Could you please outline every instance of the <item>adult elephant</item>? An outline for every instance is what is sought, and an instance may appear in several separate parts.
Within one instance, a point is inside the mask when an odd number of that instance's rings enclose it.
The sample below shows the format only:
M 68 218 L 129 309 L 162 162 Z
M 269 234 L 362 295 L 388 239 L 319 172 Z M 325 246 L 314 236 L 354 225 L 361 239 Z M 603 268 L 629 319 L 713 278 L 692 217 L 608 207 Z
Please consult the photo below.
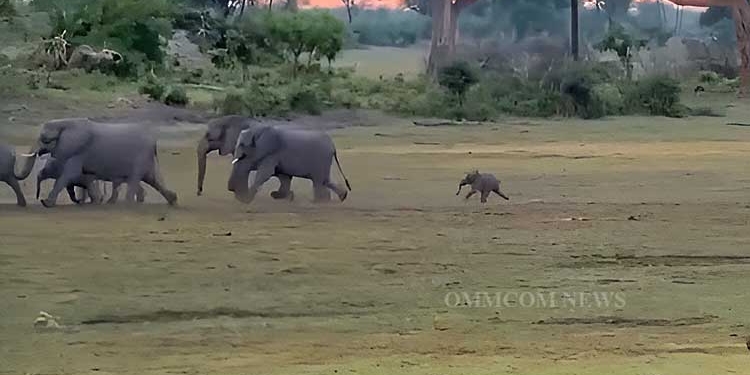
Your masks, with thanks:
M 161 194 L 171 206 L 177 202 L 177 194 L 166 188 L 158 167 L 157 144 L 155 137 L 143 126 L 132 124 L 97 123 L 85 118 L 70 118 L 50 121 L 42 125 L 37 145 L 33 148 L 30 157 L 40 156 L 48 153 L 63 164 L 62 173 L 56 180 L 53 188 L 46 199 L 42 199 L 42 204 L 46 207 L 55 206 L 58 194 L 73 181 L 79 179 L 83 174 L 94 175 L 96 179 L 108 181 L 125 181 L 128 185 L 126 201 L 133 202 L 141 181 L 151 186 Z
M 22 207 L 26 206 L 26 200 L 19 184 L 19 181 L 27 178 L 33 169 L 35 159 L 31 158 L 28 158 L 23 165 L 21 173 L 16 173 L 16 156 L 14 148 L 4 143 L 0 142 L 0 181 L 3 181 L 11 187 L 16 195 L 17 201 L 17 205 Z
M 197 150 L 198 170 L 197 193 L 198 196 L 202 195 L 206 171 L 206 165 L 207 155 L 211 152 L 218 150 L 219 155 L 225 156 L 234 153 L 238 137 L 242 131 L 258 125 L 258 121 L 244 116 L 230 115 L 213 120 L 208 123 L 208 129 L 198 143 Z M 271 196 L 275 199 L 288 199 L 293 200 L 294 192 L 290 189 L 292 177 L 281 173 L 274 173 L 280 183 L 279 190 L 271 192 Z
M 238 200 L 245 203 L 250 203 L 261 186 L 274 174 L 279 174 L 310 179 L 313 184 L 315 202 L 330 200 L 330 190 L 335 192 L 341 201 L 345 200 L 351 187 L 340 165 L 333 140 L 324 132 L 265 125 L 257 125 L 241 131 L 235 149 L 232 171 L 228 184 L 228 190 L 233 192 Z M 330 181 L 330 169 L 334 159 L 346 184 L 346 190 Z M 257 170 L 253 183 L 249 188 L 247 182 L 250 171 Z

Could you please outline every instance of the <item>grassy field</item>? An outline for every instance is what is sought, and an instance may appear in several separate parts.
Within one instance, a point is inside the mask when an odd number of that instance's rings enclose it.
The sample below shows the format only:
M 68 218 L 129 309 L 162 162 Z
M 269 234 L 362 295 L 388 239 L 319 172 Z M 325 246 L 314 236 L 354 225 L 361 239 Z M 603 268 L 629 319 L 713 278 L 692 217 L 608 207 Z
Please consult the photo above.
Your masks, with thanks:
M 386 47 L 379 47 L 371 46 L 364 49 L 344 50 L 333 66 L 340 67 L 352 67 L 356 68 L 356 73 L 363 76 L 376 79 L 381 76 L 391 78 L 399 74 L 403 74 L 406 78 L 411 78 L 415 77 L 425 70 L 427 54 L 429 46 L 418 45 L 408 48 Z
M 9 188 L 0 189 L 0 374 L 300 374 L 680 374 L 740 374 L 746 372 L 750 279 L 746 278 L 750 267 L 750 170 L 750 128 L 724 125 L 748 117 L 744 106 L 729 107 L 727 118 L 660 119 L 635 117 L 589 121 L 512 120 L 479 126 L 424 128 L 397 120 L 370 127 L 354 127 L 331 131 L 353 190 L 345 203 L 314 205 L 308 181 L 294 181 L 295 202 L 274 202 L 267 194 L 278 183 L 270 181 L 252 205 L 241 205 L 225 190 L 229 160 L 211 156 L 205 195 L 195 197 L 194 131 L 172 132 L 161 154 L 166 181 L 179 195 L 179 207 L 170 208 L 149 188 L 148 204 L 137 207 L 105 206 L 15 207 Z M 493 198 L 485 205 L 453 195 L 463 173 L 473 168 L 496 173 L 511 201 Z M 573 306 L 521 306 L 518 295 L 556 293 L 618 293 L 624 304 L 583 303 Z M 517 293 L 504 305 L 453 305 L 453 297 L 477 293 Z M 61 329 L 39 332 L 32 325 L 40 310 L 60 317 Z M 23 185 L 29 199 L 33 196 L 33 178 Z

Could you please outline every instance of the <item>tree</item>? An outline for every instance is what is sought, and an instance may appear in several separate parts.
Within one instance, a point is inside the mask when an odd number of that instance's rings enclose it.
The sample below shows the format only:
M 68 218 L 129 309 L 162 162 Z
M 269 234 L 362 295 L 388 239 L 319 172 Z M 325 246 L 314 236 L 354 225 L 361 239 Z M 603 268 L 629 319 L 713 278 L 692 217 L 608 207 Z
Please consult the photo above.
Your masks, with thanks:
M 730 7 L 720 6 L 714 6 L 710 7 L 700 15 L 699 20 L 699 24 L 704 27 L 710 27 L 725 19 L 732 20 L 732 10 Z
M 300 65 L 299 60 L 303 53 L 308 53 L 308 66 L 312 64 L 312 61 L 318 59 L 322 56 L 333 60 L 343 46 L 345 28 L 341 21 L 326 11 L 308 11 L 296 13 L 281 12 L 268 15 L 267 22 L 268 35 L 272 43 L 282 46 L 288 59 L 293 63 L 293 71 L 295 76 Z
M 430 75 L 435 76 L 440 68 L 448 65 L 453 59 L 458 32 L 458 19 L 462 10 L 478 1 L 477 0 L 447 0 L 406 0 L 406 4 L 411 8 L 421 13 L 432 17 L 432 26 L 431 45 L 427 70 Z
M 735 28 L 738 51 L 741 59 L 740 74 L 740 79 L 741 83 L 738 95 L 742 97 L 746 94 L 746 90 L 750 87 L 750 3 L 746 0 L 672 0 L 673 3 L 683 6 L 698 6 L 702 7 L 719 6 L 726 6 L 731 7 Z
M 13 3 L 9 0 L 0 0 L 0 20 L 5 19 L 11 19 L 17 15 L 17 13 Z
M 478 82 L 478 77 L 475 71 L 464 61 L 458 61 L 441 69 L 439 73 L 438 80 L 439 84 L 447 89 L 456 96 L 459 102 L 459 106 L 463 106 L 465 95 L 469 88 Z
M 351 24 L 352 22 L 352 8 L 355 4 L 354 5 L 354 0 L 341 0 L 341 1 L 344 5 L 346 9 L 348 18 L 348 23 Z
M 576 62 L 579 58 L 579 6 L 578 8 L 579 2 L 578 0 L 570 0 L 571 14 L 571 54 Z
M 626 33 L 623 27 L 619 25 L 614 25 L 608 32 L 604 39 L 599 43 L 595 47 L 601 51 L 611 50 L 616 52 L 626 71 L 629 80 L 632 76 L 632 53 L 634 49 L 645 46 L 647 41 L 645 40 L 636 40 Z

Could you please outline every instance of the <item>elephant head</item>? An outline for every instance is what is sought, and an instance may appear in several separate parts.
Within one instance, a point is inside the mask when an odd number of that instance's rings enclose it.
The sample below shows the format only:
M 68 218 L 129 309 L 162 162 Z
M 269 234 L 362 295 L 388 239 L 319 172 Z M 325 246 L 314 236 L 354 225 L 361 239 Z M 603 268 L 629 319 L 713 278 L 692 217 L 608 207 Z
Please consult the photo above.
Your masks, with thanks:
M 37 145 L 33 148 L 31 153 L 23 156 L 35 157 L 49 154 L 56 159 L 64 162 L 67 159 L 84 151 L 86 147 L 92 139 L 92 133 L 90 127 L 90 120 L 82 118 L 73 118 L 69 119 L 53 120 L 43 125 L 38 138 Z
M 260 125 L 243 130 L 240 134 L 237 140 L 234 152 L 235 159 L 232 162 L 232 171 L 228 183 L 228 190 L 234 192 L 237 199 L 243 202 L 249 201 L 248 196 L 248 178 L 251 171 L 257 168 L 260 163 L 269 156 L 279 151 L 283 146 L 282 138 L 279 129 L 272 126 L 264 125 Z
M 87 127 L 89 120 L 81 118 L 72 118 L 70 119 L 52 120 L 42 125 L 38 139 L 27 154 L 21 154 L 25 159 L 20 173 L 16 173 L 17 179 L 22 180 L 29 176 L 37 158 L 46 154 L 51 154 L 59 159 L 64 160 L 80 152 L 88 143 L 92 135 Z
M 460 181 L 456 195 L 459 195 L 460 193 L 461 188 L 466 185 L 472 185 L 480 176 L 480 174 L 478 170 L 474 170 L 466 174 L 466 176 Z
M 233 152 L 238 138 L 241 131 L 248 128 L 251 120 L 245 117 L 239 116 L 226 116 L 221 118 L 211 121 L 206 132 L 200 140 L 197 147 L 198 173 L 197 195 L 202 195 L 203 183 L 205 178 L 207 154 L 217 149 L 220 155 L 224 156 Z

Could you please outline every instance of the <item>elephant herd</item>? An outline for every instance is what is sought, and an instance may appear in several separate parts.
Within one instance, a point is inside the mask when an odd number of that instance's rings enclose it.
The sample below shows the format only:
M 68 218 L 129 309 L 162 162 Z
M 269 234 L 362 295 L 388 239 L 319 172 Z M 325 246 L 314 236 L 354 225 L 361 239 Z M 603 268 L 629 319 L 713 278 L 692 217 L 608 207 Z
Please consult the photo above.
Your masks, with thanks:
M 46 207 L 53 207 L 61 191 L 65 188 L 73 201 L 80 204 L 88 197 L 93 203 L 102 203 L 103 196 L 99 189 L 99 181 L 112 182 L 112 195 L 108 203 L 117 202 L 119 185 L 127 184 L 126 202 L 144 201 L 144 190 L 141 183 L 151 186 L 172 206 L 177 203 L 177 194 L 166 187 L 159 169 L 156 137 L 146 127 L 136 124 L 99 123 L 85 118 L 69 118 L 49 121 L 43 124 L 37 140 L 28 154 L 24 153 L 19 172 L 16 167 L 16 154 L 10 146 L 0 143 L 0 181 L 6 182 L 15 191 L 18 206 L 26 206 L 26 201 L 18 183 L 29 176 L 37 158 L 49 153 L 49 157 L 37 176 L 37 198 L 39 197 L 41 181 L 55 179 L 53 188 L 41 202 Z M 315 201 L 328 201 L 332 190 L 343 202 L 351 188 L 341 168 L 332 139 L 324 132 L 291 128 L 280 124 L 238 116 L 226 116 L 209 122 L 207 131 L 197 145 L 198 171 L 197 195 L 201 195 L 206 172 L 206 155 L 217 149 L 220 155 L 233 154 L 232 168 L 227 187 L 240 202 L 250 203 L 261 186 L 274 175 L 280 182 L 280 188 L 270 194 L 275 199 L 293 199 L 294 194 L 290 187 L 293 176 L 312 180 Z M 330 180 L 330 169 L 334 160 L 347 188 L 342 187 Z M 82 197 L 76 197 L 75 187 L 85 188 L 86 194 Z M 256 171 L 252 184 L 248 185 L 250 171 Z

